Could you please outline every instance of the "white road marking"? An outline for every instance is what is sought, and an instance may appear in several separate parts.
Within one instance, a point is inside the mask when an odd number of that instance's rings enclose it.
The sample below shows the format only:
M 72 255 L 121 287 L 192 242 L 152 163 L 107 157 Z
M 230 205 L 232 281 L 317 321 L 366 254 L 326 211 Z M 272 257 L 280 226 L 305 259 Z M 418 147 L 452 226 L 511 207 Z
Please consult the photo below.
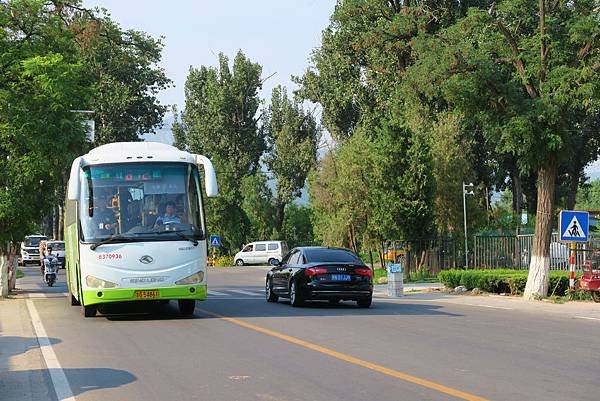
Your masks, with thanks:
M 46 365 L 50 375 L 58 401 L 76 401 L 65 374 L 57 358 L 38 313 L 32 300 L 27 299 L 26 302 L 38 342 Z
M 513 310 L 513 308 L 496 306 L 487 305 L 481 304 L 477 304 L 463 303 L 463 305 L 473 306 L 477 307 L 481 307 L 494 309 L 509 310 Z M 457 303 L 456 305 L 461 305 Z
M 220 292 L 211 290 L 208 290 L 208 295 L 215 296 L 227 296 L 227 294 L 225 293 Z
M 584 316 L 576 316 L 578 315 L 574 316 L 574 318 L 590 320 L 593 320 L 600 321 L 600 318 Z
M 254 297 L 243 297 L 229 296 L 226 296 L 222 297 L 210 297 L 209 300 L 260 300 L 260 298 Z
M 232 289 L 228 291 L 230 291 L 236 293 L 243 294 L 241 295 L 257 296 L 261 296 L 264 294 L 250 292 L 248 291 L 240 290 L 236 290 Z

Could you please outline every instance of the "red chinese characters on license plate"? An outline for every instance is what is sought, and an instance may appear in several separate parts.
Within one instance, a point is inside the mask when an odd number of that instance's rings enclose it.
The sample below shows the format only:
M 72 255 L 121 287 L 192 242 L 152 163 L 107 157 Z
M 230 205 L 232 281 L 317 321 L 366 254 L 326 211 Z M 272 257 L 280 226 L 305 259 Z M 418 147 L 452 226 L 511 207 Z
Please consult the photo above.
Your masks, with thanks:
M 98 259 L 101 260 L 118 260 L 123 258 L 122 254 L 118 253 L 105 253 L 101 254 L 98 254 Z

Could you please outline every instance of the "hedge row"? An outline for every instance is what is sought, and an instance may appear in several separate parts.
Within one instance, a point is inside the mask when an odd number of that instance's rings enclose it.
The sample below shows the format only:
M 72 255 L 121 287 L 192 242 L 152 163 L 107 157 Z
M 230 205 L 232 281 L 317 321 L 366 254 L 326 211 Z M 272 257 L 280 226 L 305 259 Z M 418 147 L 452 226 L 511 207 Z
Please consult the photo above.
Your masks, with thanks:
M 486 270 L 453 270 L 443 270 L 438 274 L 438 278 L 447 288 L 454 288 L 461 285 L 470 290 L 477 288 L 484 291 L 494 293 L 509 293 L 515 295 L 523 294 L 525 288 L 528 272 L 527 270 L 510 270 L 506 269 Z M 549 295 L 566 295 L 569 285 L 569 279 L 568 272 L 560 271 L 552 271 L 550 275 Z

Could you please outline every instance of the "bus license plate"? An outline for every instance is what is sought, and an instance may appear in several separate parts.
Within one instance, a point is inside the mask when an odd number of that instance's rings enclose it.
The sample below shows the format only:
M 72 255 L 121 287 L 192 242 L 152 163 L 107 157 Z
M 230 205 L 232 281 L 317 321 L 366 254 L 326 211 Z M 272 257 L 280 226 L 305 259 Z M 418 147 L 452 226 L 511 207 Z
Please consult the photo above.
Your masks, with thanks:
M 332 274 L 331 277 L 331 281 L 351 281 L 351 276 L 348 274 Z
M 134 292 L 134 297 L 140 299 L 151 299 L 158 298 L 159 296 L 159 290 L 139 290 Z

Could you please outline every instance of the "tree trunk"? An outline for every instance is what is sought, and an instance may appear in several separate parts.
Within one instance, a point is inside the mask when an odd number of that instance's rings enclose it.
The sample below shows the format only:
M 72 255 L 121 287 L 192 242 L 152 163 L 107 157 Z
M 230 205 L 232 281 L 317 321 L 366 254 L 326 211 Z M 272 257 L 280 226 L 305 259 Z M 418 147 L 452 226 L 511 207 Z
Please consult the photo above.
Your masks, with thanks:
M 570 179 L 569 188 L 569 192 L 567 196 L 566 205 L 567 210 L 574 210 L 576 202 L 576 197 L 579 185 L 579 181 L 580 175 L 579 173 L 573 173 L 573 172 L 569 174 Z
M 518 172 L 516 171 L 511 174 L 512 188 L 513 197 L 512 198 L 513 221 L 517 221 L 520 217 L 523 205 L 523 191 L 521 179 Z
M 275 227 L 278 234 L 280 237 L 284 236 L 282 232 L 285 214 L 285 208 L 286 204 L 282 202 L 278 201 L 276 207 L 276 216 Z
M 58 213 L 57 211 L 58 207 L 54 205 L 52 213 L 52 239 L 58 239 Z
M 557 167 L 555 158 L 553 156 L 538 170 L 537 195 L 537 208 L 535 232 L 533 244 L 532 254 L 527 282 L 524 294 L 524 299 L 538 299 L 547 295 L 549 279 L 549 253 L 552 229 L 554 210 L 555 184 Z
M 64 240 L 64 205 L 60 203 L 59 207 L 58 232 L 58 239 L 62 241 Z

